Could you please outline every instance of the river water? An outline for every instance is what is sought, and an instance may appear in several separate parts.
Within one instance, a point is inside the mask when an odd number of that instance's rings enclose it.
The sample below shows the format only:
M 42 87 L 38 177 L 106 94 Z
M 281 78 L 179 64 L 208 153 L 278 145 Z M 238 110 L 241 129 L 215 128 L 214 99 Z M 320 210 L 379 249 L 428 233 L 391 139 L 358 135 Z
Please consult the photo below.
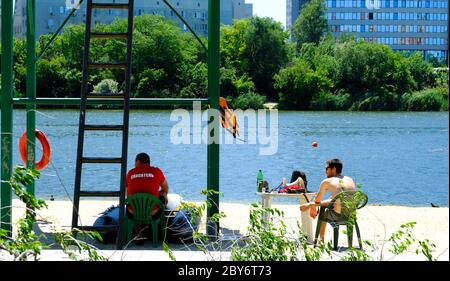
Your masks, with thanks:
M 353 177 L 368 195 L 370 204 L 389 204 L 419 206 L 429 206 L 430 202 L 448 207 L 449 197 L 449 112 L 412 113 L 398 112 L 368 113 L 364 112 L 291 112 L 279 111 L 278 116 L 278 134 L 273 134 L 271 141 L 277 151 L 271 155 L 261 155 L 263 144 L 251 144 L 247 134 L 241 135 L 247 142 L 243 144 L 226 144 L 220 146 L 220 190 L 224 193 L 223 202 L 254 202 L 259 199 L 255 194 L 257 169 L 263 170 L 264 178 L 272 187 L 278 185 L 283 177 L 289 180 L 292 170 L 301 169 L 307 174 L 310 190 L 316 191 L 325 174 L 325 160 L 338 157 L 344 164 L 344 174 Z M 128 167 L 132 167 L 135 154 L 141 152 L 150 153 L 152 164 L 164 170 L 171 192 L 178 193 L 188 200 L 202 200 L 201 190 L 206 187 L 207 149 L 206 144 L 173 144 L 170 137 L 171 131 L 178 122 L 170 120 L 171 110 L 132 110 L 130 118 L 129 151 Z M 51 164 L 44 170 L 36 188 L 37 195 L 47 200 L 52 194 L 55 198 L 66 198 L 73 196 L 79 112 L 75 110 L 39 110 L 37 114 L 37 128 L 46 133 L 50 141 L 52 150 Z M 119 165 L 105 165 L 85 164 L 82 183 L 84 189 L 99 190 L 118 189 L 119 177 Z M 85 144 L 85 156 L 120 156 L 121 132 L 88 132 Z M 106 124 L 121 124 L 121 113 L 116 111 L 92 111 L 87 114 L 87 123 Z M 14 110 L 14 164 L 20 163 L 17 146 L 18 139 L 26 127 L 25 110 Z M 183 128 L 189 132 L 193 141 L 194 127 L 187 125 Z M 242 121 L 241 126 L 246 131 L 252 130 Z M 312 147 L 312 142 L 317 142 L 319 147 Z

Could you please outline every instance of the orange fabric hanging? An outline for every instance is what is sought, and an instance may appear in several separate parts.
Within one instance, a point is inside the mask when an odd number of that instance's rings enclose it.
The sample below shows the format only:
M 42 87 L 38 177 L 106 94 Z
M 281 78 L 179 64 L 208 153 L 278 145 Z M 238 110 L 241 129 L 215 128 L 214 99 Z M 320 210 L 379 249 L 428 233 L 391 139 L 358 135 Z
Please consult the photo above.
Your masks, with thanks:
M 239 127 L 237 123 L 237 119 L 235 114 L 232 109 L 229 108 L 226 99 L 222 97 L 220 97 L 219 103 L 221 115 L 221 121 L 222 127 L 232 133 L 233 137 L 236 138 L 236 135 L 239 135 Z

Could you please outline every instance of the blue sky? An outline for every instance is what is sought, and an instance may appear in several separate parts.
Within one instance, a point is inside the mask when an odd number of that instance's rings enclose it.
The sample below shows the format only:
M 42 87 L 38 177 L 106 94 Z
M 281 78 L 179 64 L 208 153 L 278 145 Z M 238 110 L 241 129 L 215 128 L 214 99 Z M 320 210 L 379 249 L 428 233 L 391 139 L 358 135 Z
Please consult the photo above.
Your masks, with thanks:
M 253 13 L 254 15 L 271 17 L 280 22 L 285 26 L 286 20 L 286 0 L 247 0 L 244 2 L 253 4 Z

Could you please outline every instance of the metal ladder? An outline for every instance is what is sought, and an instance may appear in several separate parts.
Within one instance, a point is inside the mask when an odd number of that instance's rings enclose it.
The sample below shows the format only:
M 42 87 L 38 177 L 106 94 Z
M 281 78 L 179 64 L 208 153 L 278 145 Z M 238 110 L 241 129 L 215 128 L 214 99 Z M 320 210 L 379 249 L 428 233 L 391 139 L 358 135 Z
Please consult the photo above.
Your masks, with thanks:
M 130 95 L 130 83 L 132 51 L 132 41 L 134 0 L 129 0 L 128 3 L 93 3 L 93 0 L 87 0 L 86 27 L 84 47 L 83 69 L 79 125 L 76 169 L 73 204 L 72 228 L 90 231 L 117 231 L 116 249 L 122 249 L 124 241 L 124 214 L 126 183 L 128 139 L 129 125 Z M 119 197 L 119 226 L 109 226 L 99 227 L 79 225 L 79 215 L 80 197 Z M 103 191 L 81 190 L 81 184 L 82 168 L 83 164 L 121 164 L 120 177 L 120 191 Z M 122 152 L 120 158 L 108 157 L 85 157 L 83 154 L 85 131 L 122 131 Z M 111 98 L 116 99 L 123 99 L 123 124 L 119 125 L 100 125 L 86 124 L 86 104 L 88 99 L 97 99 L 106 100 Z M 112 94 L 102 94 L 88 93 L 88 81 L 89 69 L 121 69 L 125 70 L 125 87 L 123 91 L 120 95 Z M 128 10 L 128 25 L 126 33 L 111 33 L 91 32 L 92 9 L 117 9 Z M 89 58 L 91 38 L 112 39 L 127 39 L 126 62 L 90 62 Z

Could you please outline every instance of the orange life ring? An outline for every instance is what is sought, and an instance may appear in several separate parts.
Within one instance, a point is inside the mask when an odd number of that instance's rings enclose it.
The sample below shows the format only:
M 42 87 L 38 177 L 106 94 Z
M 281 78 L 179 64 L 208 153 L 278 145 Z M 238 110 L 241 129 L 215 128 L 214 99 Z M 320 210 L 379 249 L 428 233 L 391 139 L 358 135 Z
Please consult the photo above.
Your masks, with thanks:
M 51 152 L 49 142 L 45 134 L 39 130 L 36 129 L 36 137 L 42 145 L 43 153 L 41 158 L 40 161 L 35 163 L 35 167 L 37 170 L 41 170 L 45 168 L 48 164 L 50 160 L 50 154 Z M 26 144 L 27 141 L 26 130 L 22 135 L 19 141 L 19 149 L 21 158 L 25 165 L 26 165 L 27 161 Z

